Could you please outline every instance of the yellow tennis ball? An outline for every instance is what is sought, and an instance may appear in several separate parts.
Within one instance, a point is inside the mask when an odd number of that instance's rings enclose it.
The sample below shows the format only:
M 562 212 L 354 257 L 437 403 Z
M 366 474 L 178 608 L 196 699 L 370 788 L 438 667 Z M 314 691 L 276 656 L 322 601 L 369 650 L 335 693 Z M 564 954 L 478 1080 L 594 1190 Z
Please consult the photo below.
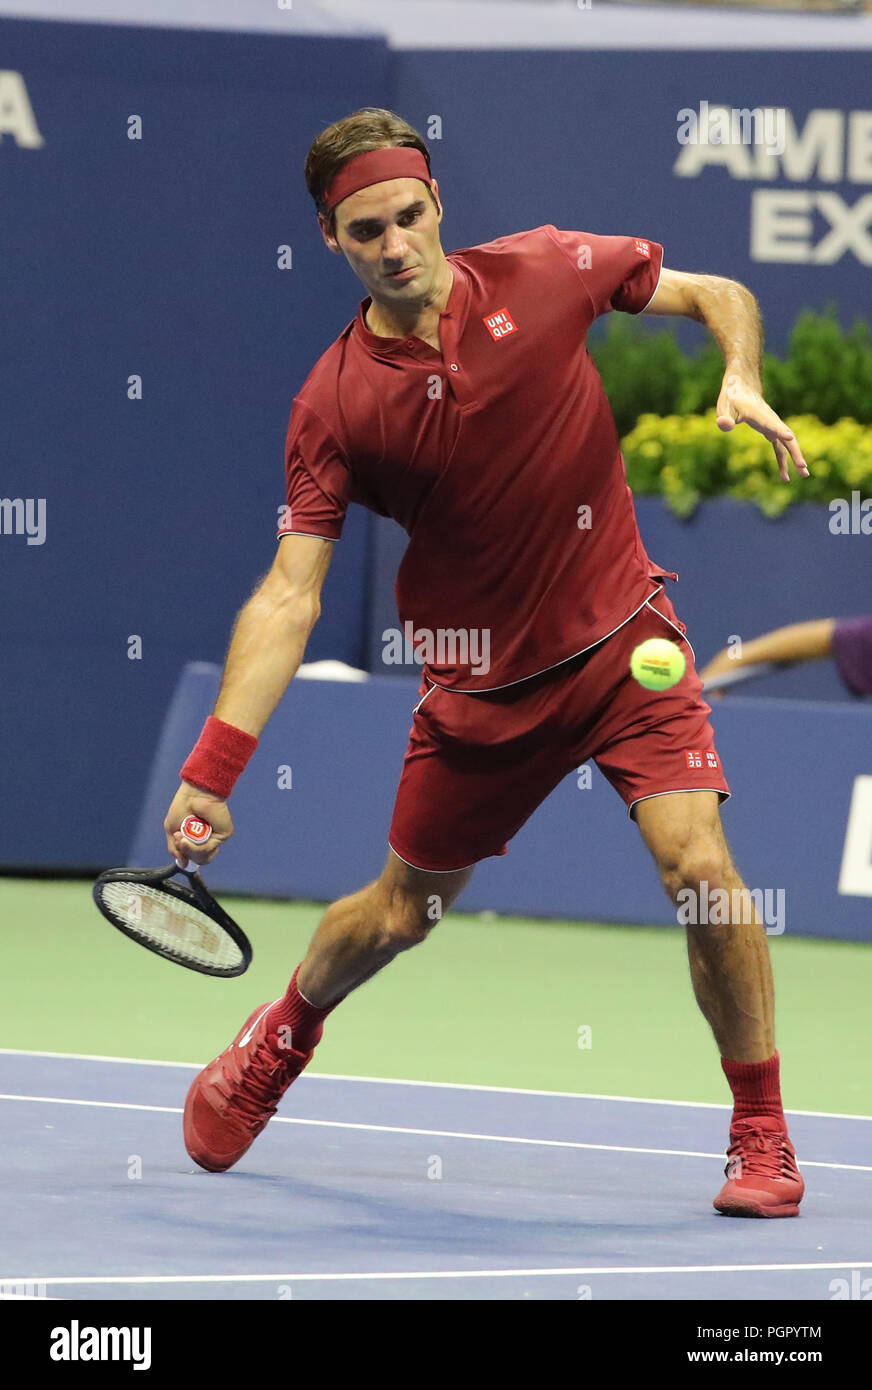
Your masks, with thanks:
M 660 691 L 670 688 L 680 681 L 686 669 L 686 660 L 684 654 L 676 644 L 669 640 L 652 638 L 642 643 L 634 649 L 631 659 L 631 674 L 646 689 Z

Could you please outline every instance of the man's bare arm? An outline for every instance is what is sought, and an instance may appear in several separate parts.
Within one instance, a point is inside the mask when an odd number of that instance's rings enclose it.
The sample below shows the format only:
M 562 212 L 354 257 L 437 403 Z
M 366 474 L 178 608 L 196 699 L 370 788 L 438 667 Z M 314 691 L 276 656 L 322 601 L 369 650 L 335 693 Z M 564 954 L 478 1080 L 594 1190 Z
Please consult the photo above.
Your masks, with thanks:
M 235 622 L 214 715 L 224 721 L 258 738 L 302 662 L 308 640 L 321 612 L 320 596 L 335 544 L 317 537 L 290 534 L 281 539 L 274 564 Z
M 763 399 L 761 381 L 763 338 L 762 324 L 756 299 L 748 289 L 737 282 L 716 276 L 690 274 L 663 268 L 656 292 L 643 313 L 657 315 L 676 315 L 691 318 L 705 325 L 716 339 L 724 358 L 725 370 L 717 405 L 717 425 L 727 433 L 739 423 L 746 423 L 772 442 L 782 480 L 790 481 L 789 465 L 792 460 L 800 476 L 808 477 L 809 470 L 794 434 Z
M 335 543 L 316 537 L 289 534 L 281 539 L 273 567 L 240 612 L 233 629 L 214 715 L 222 721 L 258 738 L 301 664 L 310 634 L 321 612 L 320 595 Z M 220 847 L 233 833 L 233 822 L 225 799 L 183 780 L 163 821 L 169 850 L 176 858 L 202 864 L 210 862 Z M 189 813 L 210 822 L 214 833 L 205 846 L 195 850 L 184 841 L 178 828 Z
M 685 316 L 704 324 L 714 336 L 725 359 L 725 371 L 736 371 L 759 390 L 762 384 L 763 327 L 755 295 L 740 283 L 722 277 L 683 273 L 664 268 L 655 294 L 644 312 L 655 315 Z

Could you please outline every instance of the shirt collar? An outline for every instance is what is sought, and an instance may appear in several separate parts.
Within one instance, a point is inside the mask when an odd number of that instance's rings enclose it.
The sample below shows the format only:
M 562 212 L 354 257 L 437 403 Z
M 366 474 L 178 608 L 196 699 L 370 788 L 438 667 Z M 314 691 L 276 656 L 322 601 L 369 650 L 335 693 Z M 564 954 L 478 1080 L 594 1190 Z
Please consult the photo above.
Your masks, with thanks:
M 360 302 L 354 325 L 354 333 L 363 346 L 372 353 L 380 356 L 401 353 L 415 352 L 419 349 L 430 355 L 435 350 L 416 337 L 385 337 L 372 333 L 366 325 L 365 316 L 372 301 L 369 296 Z M 440 323 L 446 319 L 455 320 L 455 332 L 459 330 L 467 310 L 469 289 L 467 275 L 450 253 L 446 258 L 452 268 L 453 282 L 446 306 L 440 315 Z

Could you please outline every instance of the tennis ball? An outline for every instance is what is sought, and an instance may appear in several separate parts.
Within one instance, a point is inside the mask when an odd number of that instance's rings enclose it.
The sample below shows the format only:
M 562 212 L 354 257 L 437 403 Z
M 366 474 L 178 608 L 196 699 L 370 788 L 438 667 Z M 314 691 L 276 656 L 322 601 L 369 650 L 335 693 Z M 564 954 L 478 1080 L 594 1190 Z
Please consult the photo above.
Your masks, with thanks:
M 631 674 L 646 689 L 660 691 L 670 688 L 680 681 L 686 669 L 686 660 L 684 654 L 676 644 L 669 640 L 653 638 L 645 641 L 634 649 L 631 659 Z

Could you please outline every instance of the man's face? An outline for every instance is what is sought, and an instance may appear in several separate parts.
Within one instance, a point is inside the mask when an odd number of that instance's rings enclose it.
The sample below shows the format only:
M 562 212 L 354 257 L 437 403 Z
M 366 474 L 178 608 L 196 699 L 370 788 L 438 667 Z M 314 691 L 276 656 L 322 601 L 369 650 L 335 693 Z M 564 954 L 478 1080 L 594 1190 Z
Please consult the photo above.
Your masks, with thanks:
M 362 189 L 343 200 L 336 211 L 336 237 L 331 237 L 325 217 L 319 219 L 325 240 L 332 250 L 343 254 L 374 300 L 389 306 L 427 302 L 434 289 L 443 258 L 439 232 L 442 212 L 437 210 L 423 182 L 410 176 L 384 181 Z M 438 189 L 434 180 L 433 190 L 438 202 Z

